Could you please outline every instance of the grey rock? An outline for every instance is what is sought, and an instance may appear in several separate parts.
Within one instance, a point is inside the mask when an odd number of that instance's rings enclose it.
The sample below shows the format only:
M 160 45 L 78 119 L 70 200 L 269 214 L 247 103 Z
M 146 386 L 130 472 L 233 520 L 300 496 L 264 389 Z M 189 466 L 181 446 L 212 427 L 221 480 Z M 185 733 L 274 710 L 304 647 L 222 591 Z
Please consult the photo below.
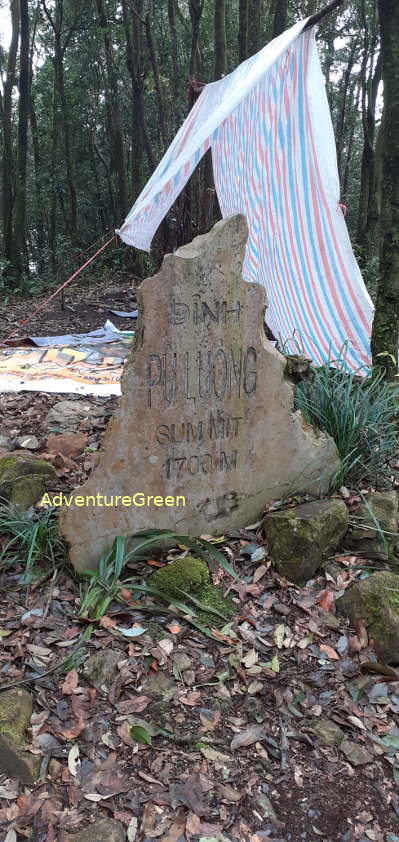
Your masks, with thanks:
M 99 691 L 106 691 L 115 680 L 118 674 L 118 662 L 123 659 L 123 654 L 120 650 L 107 649 L 103 649 L 88 658 L 84 665 L 84 675 L 93 686 Z
M 350 550 L 361 556 L 383 560 L 387 560 L 389 553 L 389 547 L 396 543 L 396 537 L 398 530 L 398 499 L 396 490 L 390 491 L 374 492 L 367 495 L 356 513 L 356 526 L 348 532 L 345 538 L 345 548 Z M 380 529 L 389 534 L 384 535 L 378 530 L 377 523 Z
M 341 751 L 344 753 L 347 759 L 353 766 L 357 767 L 372 762 L 374 758 L 363 746 L 350 740 L 344 740 L 340 746 Z
M 14 688 L 0 694 L 0 770 L 8 776 L 19 780 L 25 784 L 32 784 L 39 775 L 40 759 L 26 751 L 27 747 L 26 732 L 29 726 L 32 713 L 32 699 L 29 693 L 23 688 Z
M 299 506 L 267 514 L 264 520 L 265 533 L 276 568 L 281 575 L 296 583 L 303 583 L 313 576 L 328 554 L 336 548 L 347 530 L 348 522 L 348 511 L 344 501 L 333 498 L 303 504 Z
M 37 450 L 39 447 L 39 442 L 36 436 L 32 435 L 26 435 L 24 436 L 19 436 L 16 441 L 16 442 L 21 448 L 29 450 Z
M 329 746 L 339 745 L 345 738 L 345 734 L 340 727 L 333 722 L 333 721 L 321 718 L 312 720 L 308 725 L 309 730 L 315 735 L 317 739 L 322 745 Z
M 87 825 L 76 833 L 70 834 L 65 834 L 66 842 L 126 842 L 126 832 L 120 821 L 105 817 L 97 819 L 91 824 Z
M 324 493 L 337 466 L 337 452 L 333 439 L 308 425 L 300 412 L 294 410 L 294 384 L 285 376 L 286 360 L 264 336 L 265 291 L 261 284 L 243 282 L 242 269 L 248 232 L 244 215 L 235 215 L 218 222 L 211 231 L 165 257 L 156 279 L 148 278 L 139 286 L 139 315 L 135 339 L 123 369 L 121 402 L 102 440 L 99 463 L 77 494 L 89 495 L 106 492 L 123 496 L 131 494 L 133 476 L 135 488 L 166 498 L 171 495 L 184 495 L 184 503 L 92 507 L 85 518 L 81 507 L 73 504 L 60 517 L 60 528 L 69 545 L 71 561 L 77 569 L 96 567 L 101 553 L 110 547 L 116 535 L 129 536 L 156 523 L 159 529 L 173 529 L 183 535 L 222 534 L 256 521 L 266 502 L 279 498 L 289 487 L 303 492 Z
M 81 421 L 85 418 L 103 416 L 104 410 L 99 406 L 86 400 L 63 400 L 55 404 L 48 412 L 45 423 L 47 427 L 55 427 L 59 428 L 63 431 L 76 431 L 79 427 Z
M 154 700 L 168 702 L 172 700 L 177 691 L 176 684 L 165 671 L 160 671 L 156 673 L 149 673 L 142 682 L 142 690 L 145 695 L 151 696 Z
M 363 620 L 367 628 L 369 636 L 373 641 L 375 650 L 383 662 L 395 664 L 399 663 L 399 575 L 386 571 L 379 571 L 353 584 L 336 602 L 337 610 L 349 618 L 353 626 L 357 620 Z
M 186 653 L 182 652 L 176 652 L 173 656 L 173 665 L 178 669 L 180 673 L 190 669 L 192 665 L 192 661 Z
M 340 619 L 330 612 L 323 609 L 319 609 L 319 615 L 322 622 L 330 628 L 336 630 L 340 627 Z

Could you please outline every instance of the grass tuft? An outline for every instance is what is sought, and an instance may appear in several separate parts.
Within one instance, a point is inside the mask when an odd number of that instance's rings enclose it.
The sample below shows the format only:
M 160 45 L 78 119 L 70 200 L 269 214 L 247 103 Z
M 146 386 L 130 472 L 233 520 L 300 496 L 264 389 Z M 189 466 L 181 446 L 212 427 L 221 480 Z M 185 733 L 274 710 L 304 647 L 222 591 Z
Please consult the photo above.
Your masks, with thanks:
M 398 425 L 399 389 L 385 382 L 383 370 L 375 370 L 363 378 L 347 371 L 344 352 L 336 362 L 329 361 L 315 370 L 314 380 L 300 382 L 296 388 L 295 406 L 302 411 L 307 422 L 332 436 L 336 444 L 341 465 L 334 479 L 334 487 L 347 483 L 371 483 L 377 488 L 387 487 L 389 483 L 390 464 L 398 450 Z

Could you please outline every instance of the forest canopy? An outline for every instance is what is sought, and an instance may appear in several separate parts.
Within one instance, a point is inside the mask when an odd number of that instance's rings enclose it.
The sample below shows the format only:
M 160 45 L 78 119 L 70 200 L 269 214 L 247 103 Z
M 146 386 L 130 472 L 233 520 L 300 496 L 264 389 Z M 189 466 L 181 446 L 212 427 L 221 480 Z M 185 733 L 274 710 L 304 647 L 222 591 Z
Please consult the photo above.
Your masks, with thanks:
M 220 78 L 290 25 L 321 9 L 316 0 L 134 0 L 9 0 L 12 34 L 10 43 L 1 47 L 2 239 L 1 284 L 11 290 L 30 291 L 53 285 L 63 278 L 87 244 L 119 226 L 184 119 L 204 83 Z M 381 177 L 381 121 L 383 106 L 378 8 L 374 0 L 352 0 L 320 23 L 317 36 L 335 133 L 342 199 L 353 243 L 371 294 L 375 292 L 378 267 Z M 155 267 L 164 252 L 208 229 L 218 214 L 210 157 L 206 155 L 195 175 L 161 227 L 150 258 L 127 247 L 119 247 L 101 260 L 116 268 L 142 275 Z

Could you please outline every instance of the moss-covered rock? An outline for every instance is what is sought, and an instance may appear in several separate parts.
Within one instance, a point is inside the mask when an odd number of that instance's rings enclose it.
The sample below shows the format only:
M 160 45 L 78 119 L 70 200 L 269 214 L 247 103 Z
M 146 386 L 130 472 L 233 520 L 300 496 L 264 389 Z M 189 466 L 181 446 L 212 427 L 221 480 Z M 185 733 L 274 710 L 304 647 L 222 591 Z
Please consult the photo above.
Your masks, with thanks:
M 150 580 L 150 584 L 170 597 L 183 599 L 181 591 L 191 594 L 196 594 L 204 587 L 210 583 L 210 576 L 208 567 L 205 561 L 191 556 L 178 559 L 153 573 Z
M 297 507 L 270 513 L 265 518 L 264 523 L 266 535 L 271 553 L 278 572 L 289 580 L 299 584 L 308 581 L 322 564 L 328 554 L 335 549 L 348 529 L 348 509 L 341 499 L 326 499 L 303 504 Z
M 201 624 L 210 626 L 219 627 L 232 618 L 236 612 L 236 608 L 235 604 L 229 595 L 225 595 L 221 587 L 209 584 L 198 593 L 196 597 L 204 606 L 208 606 L 213 609 L 219 612 L 222 617 L 215 614 L 211 611 L 207 611 L 202 609 L 197 609 L 196 618 Z
M 196 621 L 206 625 L 220 626 L 235 614 L 235 604 L 229 596 L 225 596 L 221 588 L 212 584 L 208 567 L 205 561 L 192 556 L 186 556 L 171 563 L 153 573 L 150 579 L 150 584 L 169 597 L 172 602 L 174 598 L 184 602 L 184 593 L 188 594 L 203 604 L 217 610 L 223 615 L 223 619 L 212 612 L 196 608 Z
M 27 509 L 40 499 L 51 483 L 57 480 L 57 474 L 53 466 L 43 459 L 25 456 L 20 457 L 12 454 L 0 457 L 0 498 Z
M 399 664 L 399 575 L 386 571 L 380 571 L 353 584 L 336 603 L 338 611 L 348 617 L 353 625 L 358 620 L 363 620 L 367 628 L 369 636 L 374 641 L 374 646 L 381 660 L 385 662 L 395 664 Z
M 15 778 L 26 784 L 32 784 L 39 774 L 40 760 L 27 752 L 26 732 L 29 725 L 32 712 L 32 700 L 30 694 L 22 688 L 14 688 L 0 694 L 0 769 L 11 778 Z
M 345 548 L 351 550 L 357 554 L 366 557 L 387 560 L 390 552 L 394 551 L 398 542 L 397 532 L 398 528 L 398 499 L 396 491 L 373 492 L 367 495 L 356 513 L 356 526 L 348 532 L 345 538 Z M 387 534 L 382 535 L 381 530 Z

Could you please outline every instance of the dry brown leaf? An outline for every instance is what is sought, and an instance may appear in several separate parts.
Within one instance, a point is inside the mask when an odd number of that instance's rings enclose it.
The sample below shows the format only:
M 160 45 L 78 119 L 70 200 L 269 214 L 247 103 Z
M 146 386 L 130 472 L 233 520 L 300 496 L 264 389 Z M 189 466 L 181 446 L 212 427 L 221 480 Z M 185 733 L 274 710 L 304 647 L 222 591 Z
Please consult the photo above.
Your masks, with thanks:
M 320 650 L 326 654 L 330 659 L 334 660 L 338 660 L 341 658 L 340 657 L 334 648 L 326 644 L 320 644 Z
M 139 696 L 126 700 L 118 702 L 118 705 L 120 712 L 129 715 L 135 713 L 139 713 L 145 710 L 150 702 L 150 697 L 144 696 Z
M 73 669 L 67 673 L 61 688 L 63 694 L 68 695 L 72 694 L 75 689 L 78 687 L 79 677 L 76 669 Z

